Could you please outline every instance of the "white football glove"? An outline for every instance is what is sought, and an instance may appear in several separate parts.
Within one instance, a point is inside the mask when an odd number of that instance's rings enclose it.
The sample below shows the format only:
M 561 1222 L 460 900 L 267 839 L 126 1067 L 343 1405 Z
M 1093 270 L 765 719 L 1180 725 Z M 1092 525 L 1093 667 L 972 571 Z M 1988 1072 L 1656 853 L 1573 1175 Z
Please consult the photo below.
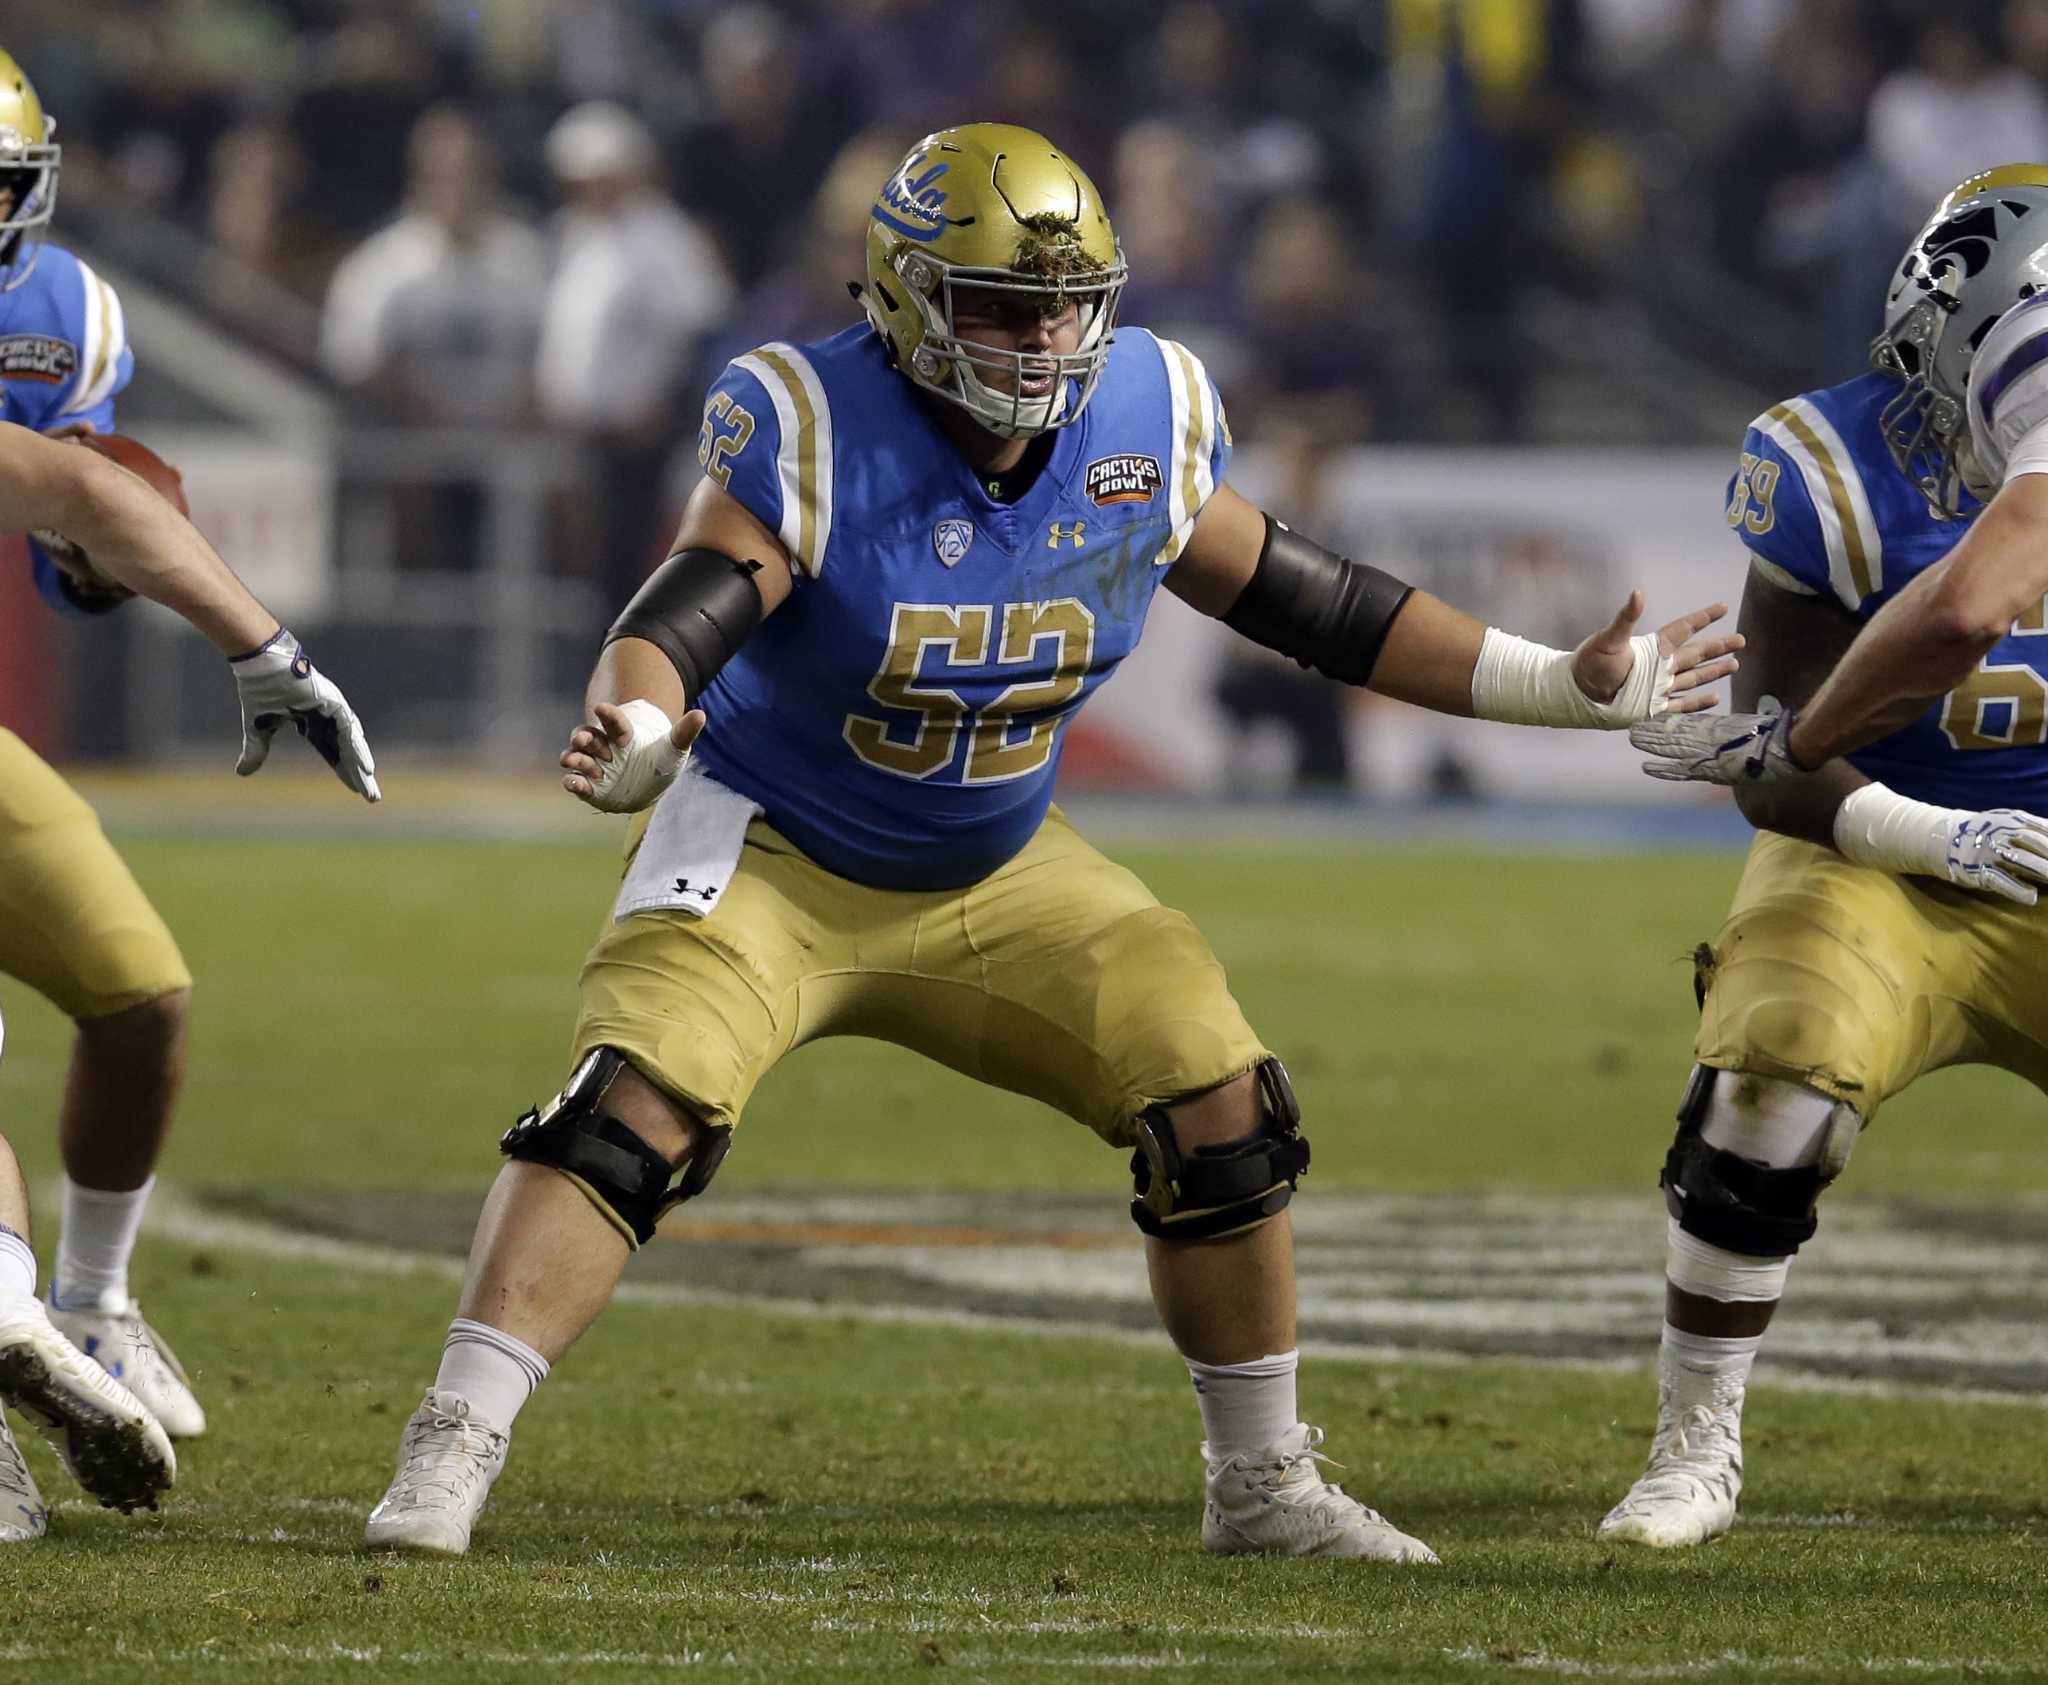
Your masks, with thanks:
M 1947 808 L 1906 798 L 1877 783 L 1854 790 L 1838 809 L 1833 828 L 1837 850 L 1852 861 L 1893 872 L 1942 878 L 1962 888 L 2029 906 L 2037 904 L 2040 885 L 2048 884 L 2048 822 L 2025 811 L 2004 808 L 1980 811 Z
M 296 638 L 282 626 L 266 643 L 246 655 L 229 658 L 243 717 L 243 745 L 235 771 L 244 777 L 253 774 L 265 763 L 273 736 L 288 719 L 331 767 L 345 785 L 374 803 L 381 799 L 372 756 L 358 717 L 338 687 L 316 670 Z
M 1654 778 L 1672 781 L 1706 781 L 1729 786 L 1764 783 L 1803 776 L 1815 770 L 1794 760 L 1788 747 L 1794 716 L 1791 710 L 1763 713 L 1661 715 L 1630 727 L 1631 746 L 1658 758 L 1643 763 L 1642 771 Z
M 640 697 L 621 705 L 618 710 L 630 727 L 630 735 L 621 740 L 608 733 L 610 758 L 586 757 L 594 769 L 580 773 L 587 790 L 577 792 L 581 800 L 599 812 L 632 813 L 651 805 L 671 784 L 689 755 L 688 749 L 678 747 L 674 740 L 675 724 L 659 705 Z

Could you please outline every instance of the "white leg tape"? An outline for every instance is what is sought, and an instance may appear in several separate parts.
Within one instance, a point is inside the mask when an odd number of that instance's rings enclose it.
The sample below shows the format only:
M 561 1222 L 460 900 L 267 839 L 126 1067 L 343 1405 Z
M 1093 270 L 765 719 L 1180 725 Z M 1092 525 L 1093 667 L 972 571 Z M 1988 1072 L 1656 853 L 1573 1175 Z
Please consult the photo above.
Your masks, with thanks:
M 1716 1079 L 1700 1136 L 1709 1145 L 1775 1169 L 1797 1168 L 1821 1162 L 1837 1103 L 1820 1092 L 1785 1080 L 1725 1071 Z
M 1675 1219 L 1667 1219 L 1667 1278 L 1671 1285 L 1691 1294 L 1724 1303 L 1773 1303 L 1783 1296 L 1791 1258 L 1761 1259 L 1720 1249 L 1683 1231 Z

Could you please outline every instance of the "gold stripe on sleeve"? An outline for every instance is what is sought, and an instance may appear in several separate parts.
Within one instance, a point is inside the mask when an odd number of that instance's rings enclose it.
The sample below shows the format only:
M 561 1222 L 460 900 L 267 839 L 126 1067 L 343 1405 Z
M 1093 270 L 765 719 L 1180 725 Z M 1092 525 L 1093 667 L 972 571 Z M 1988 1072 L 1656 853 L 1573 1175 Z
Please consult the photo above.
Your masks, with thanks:
M 785 356 L 765 346 L 754 353 L 782 382 L 798 417 L 796 446 L 797 454 L 798 538 L 795 557 L 807 574 L 817 576 L 822 558 L 817 554 L 818 464 L 818 419 L 811 397 L 801 377 Z
M 1860 597 L 1869 596 L 1875 587 L 1856 512 L 1838 467 L 1822 439 L 1800 415 L 1788 405 L 1780 404 L 1770 410 L 1767 415 L 1790 431 L 1819 467 L 1842 532 L 1853 583 Z

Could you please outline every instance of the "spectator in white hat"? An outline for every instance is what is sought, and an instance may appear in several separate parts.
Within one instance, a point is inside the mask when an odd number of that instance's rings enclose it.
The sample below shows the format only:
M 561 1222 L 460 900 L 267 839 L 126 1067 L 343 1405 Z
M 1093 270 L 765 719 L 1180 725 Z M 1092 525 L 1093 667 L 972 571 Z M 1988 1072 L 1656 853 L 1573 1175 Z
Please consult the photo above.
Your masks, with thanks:
M 668 526 L 663 469 L 697 395 L 687 388 L 701 339 L 726 319 L 734 302 L 733 286 L 715 243 L 658 184 L 654 136 L 632 112 L 607 101 L 573 107 L 552 127 L 545 144 L 545 159 L 564 196 L 555 265 L 545 307 L 537 363 L 537 397 L 544 418 L 585 435 L 594 450 L 598 567 L 608 600 L 624 600 L 664 552 Z

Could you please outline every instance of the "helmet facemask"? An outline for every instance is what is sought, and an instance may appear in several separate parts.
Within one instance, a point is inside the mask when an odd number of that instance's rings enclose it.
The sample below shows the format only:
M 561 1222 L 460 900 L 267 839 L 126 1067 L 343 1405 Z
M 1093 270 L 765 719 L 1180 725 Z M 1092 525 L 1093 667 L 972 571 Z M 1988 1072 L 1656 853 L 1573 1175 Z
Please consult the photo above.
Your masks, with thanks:
M 1903 384 L 1880 412 L 1880 428 L 1893 461 L 1936 513 L 1950 519 L 1963 517 L 1964 471 L 1969 417 L 1963 395 L 1943 390 L 1935 371 L 1937 354 L 1960 300 L 1961 270 L 1949 264 L 1938 275 L 1917 277 L 1926 295 L 1884 329 L 1872 342 L 1869 361 L 1874 369 L 1899 376 Z
M 12 190 L 12 201 L 0 219 L 0 293 L 10 292 L 25 283 L 36 266 L 46 230 L 54 214 L 61 148 L 46 136 L 55 133 L 55 119 L 44 119 L 45 139 L 31 142 L 16 129 L 0 124 L 0 190 Z
M 968 412 L 985 429 L 1003 438 L 1030 438 L 1072 423 L 1089 403 L 1107 360 L 1119 299 L 1128 273 L 1120 252 L 1108 268 L 1091 262 L 1058 217 L 1028 218 L 1027 235 L 1011 267 L 999 268 L 952 265 L 915 246 L 904 247 L 891 263 L 924 327 L 904 370 L 920 387 Z M 1070 303 L 1078 311 L 1080 334 L 1073 352 L 1008 351 L 963 337 L 957 329 L 960 294 L 967 290 L 1012 298 L 1050 320 L 1063 314 Z M 1041 393 L 1026 389 L 1044 382 Z

